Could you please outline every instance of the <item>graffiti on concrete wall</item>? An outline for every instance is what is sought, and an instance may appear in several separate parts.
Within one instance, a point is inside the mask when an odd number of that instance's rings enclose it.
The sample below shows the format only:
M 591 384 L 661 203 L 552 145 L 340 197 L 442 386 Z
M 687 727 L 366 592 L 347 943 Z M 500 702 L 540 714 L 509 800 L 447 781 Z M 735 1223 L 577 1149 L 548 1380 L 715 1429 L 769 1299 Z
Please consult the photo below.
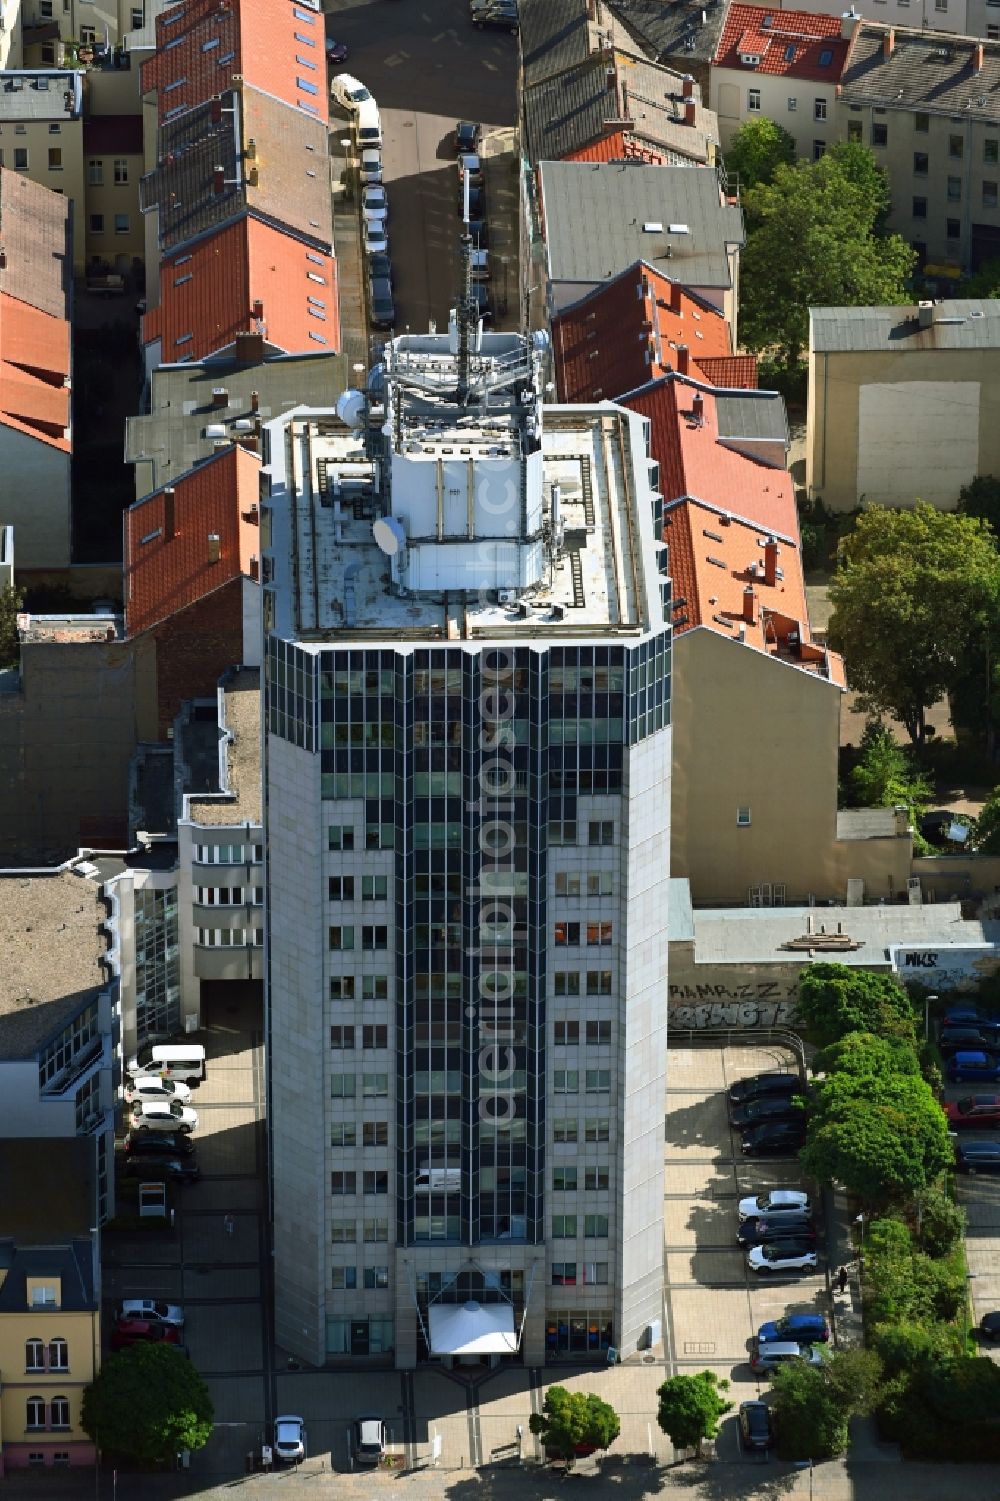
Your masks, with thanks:
M 933 949 L 915 949 L 890 945 L 893 968 L 903 982 L 916 981 L 929 988 L 964 990 L 975 990 L 985 980 L 995 974 L 1000 966 L 1000 955 L 993 945 L 965 945 L 943 946 Z
M 745 998 L 732 998 L 732 988 L 721 986 L 670 986 L 669 1026 L 702 1030 L 734 1028 L 744 1029 L 765 1028 L 790 1024 L 794 1018 L 795 1000 L 781 997 L 781 992 L 792 988 L 771 982 L 757 982 L 734 988 L 748 993 Z M 693 992 L 713 994 L 721 992 L 726 999 L 699 998 L 693 1005 L 680 1002 L 680 994 L 693 998 Z

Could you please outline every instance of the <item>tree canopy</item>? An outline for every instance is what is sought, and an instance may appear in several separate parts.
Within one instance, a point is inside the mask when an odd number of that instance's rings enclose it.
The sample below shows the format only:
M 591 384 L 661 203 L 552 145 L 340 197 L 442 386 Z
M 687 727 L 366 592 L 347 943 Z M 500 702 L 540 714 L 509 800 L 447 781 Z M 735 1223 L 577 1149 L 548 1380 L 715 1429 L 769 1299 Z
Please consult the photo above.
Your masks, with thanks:
M 546 1392 L 541 1413 L 531 1415 L 529 1423 L 530 1431 L 540 1437 L 546 1449 L 572 1463 L 577 1450 L 582 1447 L 606 1449 L 620 1434 L 620 1420 L 612 1407 L 596 1395 L 570 1391 L 562 1386 L 553 1386 Z
M 907 301 L 906 283 L 915 263 L 915 254 L 898 235 L 879 234 L 889 196 L 885 175 L 868 148 L 843 142 L 829 150 L 819 161 L 775 165 L 771 181 L 761 181 L 743 197 L 749 231 L 741 260 L 740 334 L 750 350 L 775 353 L 791 369 L 807 346 L 809 306 L 895 304 Z
M 976 853 L 992 855 L 1000 854 L 1000 785 L 992 790 L 992 792 L 984 804 L 975 823 L 972 837 Z
M 877 1399 L 882 1369 L 879 1357 L 870 1351 L 859 1349 L 839 1352 L 817 1368 L 795 1360 L 783 1365 L 775 1372 L 772 1383 L 772 1404 L 776 1419 L 779 1455 L 787 1459 L 824 1459 L 843 1452 L 847 1448 L 849 1419 L 856 1414 L 870 1411 Z
M 17 664 L 19 652 L 19 640 L 16 622 L 16 617 L 23 604 L 23 595 L 10 585 L 4 585 L 0 590 L 0 668 Z
M 794 137 L 782 126 L 765 115 L 744 121 L 734 134 L 725 157 L 727 173 L 738 176 L 741 194 L 758 184 L 770 184 L 778 165 L 793 165 L 796 154 Z
M 108 1357 L 94 1382 L 83 1393 L 82 1426 L 101 1450 L 147 1462 L 170 1462 L 183 1450 L 198 1450 L 206 1444 L 212 1432 L 214 1408 L 205 1382 L 184 1354 L 167 1344 L 141 1342 Z
M 814 1071 L 856 1080 L 860 1088 L 891 1074 L 920 1076 L 920 1067 L 912 1042 L 908 1036 L 877 1036 L 867 1032 L 857 1031 L 847 1033 L 815 1055 L 813 1065 Z
M 981 519 L 988 523 L 996 540 L 1000 543 L 1000 479 L 992 475 L 981 475 L 975 477 L 960 489 L 957 506 L 960 513 Z
M 842 542 L 840 564 L 829 588 L 833 611 L 829 627 L 830 643 L 845 655 L 849 684 L 857 693 L 861 711 L 879 716 L 888 714 L 900 722 L 916 745 L 924 742 L 926 710 L 948 692 L 962 672 L 970 636 L 996 615 L 1000 586 L 1000 560 L 989 527 L 980 519 L 918 503 L 912 510 L 867 509 L 859 517 L 854 531 Z
M 713 1372 L 706 1370 L 693 1375 L 679 1375 L 669 1379 L 658 1388 L 658 1424 L 677 1449 L 693 1449 L 705 1438 L 713 1438 L 717 1435 L 719 1421 L 733 1406 L 719 1394 L 729 1388 L 729 1381 L 718 1378 Z
M 870 719 L 866 724 L 860 746 L 860 759 L 849 774 L 852 802 L 861 807 L 882 807 L 907 806 L 911 822 L 916 827 L 933 794 L 931 783 L 914 767 L 911 750 L 899 744 L 891 732 L 878 720 Z
M 800 975 L 796 1014 L 808 1029 L 811 1038 L 820 1048 L 836 1042 L 850 1033 L 875 1033 L 879 1038 L 896 1037 L 912 1043 L 914 1036 L 912 1004 L 904 988 L 891 976 L 833 962 L 818 962 L 804 967 Z

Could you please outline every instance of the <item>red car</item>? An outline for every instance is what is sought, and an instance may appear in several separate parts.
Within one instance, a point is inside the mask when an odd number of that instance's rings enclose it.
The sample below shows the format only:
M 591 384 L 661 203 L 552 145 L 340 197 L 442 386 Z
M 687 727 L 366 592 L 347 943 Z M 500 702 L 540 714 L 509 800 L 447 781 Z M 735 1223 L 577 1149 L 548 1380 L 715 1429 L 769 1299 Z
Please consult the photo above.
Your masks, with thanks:
M 1000 1127 L 1000 1094 L 992 1093 L 965 1096 L 955 1101 L 949 1101 L 943 1106 L 950 1126 L 955 1129 L 966 1127 Z
M 128 1318 L 118 1320 L 113 1326 L 110 1339 L 110 1346 L 113 1351 L 121 1350 L 141 1341 L 158 1341 L 177 1345 L 181 1344 L 181 1331 L 174 1326 L 144 1320 Z

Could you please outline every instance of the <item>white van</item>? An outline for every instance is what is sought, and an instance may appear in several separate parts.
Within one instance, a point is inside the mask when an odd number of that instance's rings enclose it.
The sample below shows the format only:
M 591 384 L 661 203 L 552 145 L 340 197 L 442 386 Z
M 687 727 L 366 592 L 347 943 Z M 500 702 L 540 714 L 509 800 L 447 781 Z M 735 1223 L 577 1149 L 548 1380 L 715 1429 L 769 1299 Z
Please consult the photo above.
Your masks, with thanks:
M 355 124 L 358 147 L 361 151 L 369 149 L 381 150 L 383 143 L 379 110 L 374 100 L 370 98 L 358 107 Z
M 190 1085 L 197 1085 L 205 1078 L 205 1047 L 199 1044 L 184 1042 L 175 1044 L 148 1044 L 140 1050 L 137 1056 L 128 1061 L 127 1072 L 134 1078 L 138 1076 L 157 1076 L 185 1082 Z
M 425 1166 L 418 1171 L 413 1192 L 420 1194 L 461 1193 L 462 1181 L 461 1168 L 437 1168 Z
M 372 101 L 372 96 L 366 87 L 358 80 L 348 73 L 341 73 L 331 79 L 330 88 L 331 98 L 347 110 L 356 111 L 362 103 Z

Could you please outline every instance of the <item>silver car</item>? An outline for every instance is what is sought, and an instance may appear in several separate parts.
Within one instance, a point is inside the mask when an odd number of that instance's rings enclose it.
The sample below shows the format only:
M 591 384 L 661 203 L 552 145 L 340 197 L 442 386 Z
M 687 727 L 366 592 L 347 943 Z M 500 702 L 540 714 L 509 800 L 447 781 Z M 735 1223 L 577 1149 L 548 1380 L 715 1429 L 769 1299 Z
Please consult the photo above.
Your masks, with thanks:
M 184 1083 L 156 1075 L 137 1074 L 127 1084 L 124 1092 L 126 1101 L 130 1103 L 144 1100 L 177 1101 L 187 1104 L 191 1098 L 191 1088 Z
M 143 1131 L 148 1130 L 189 1133 L 198 1126 L 198 1115 L 194 1109 L 177 1101 L 141 1100 L 134 1104 L 130 1124 L 132 1130 Z

